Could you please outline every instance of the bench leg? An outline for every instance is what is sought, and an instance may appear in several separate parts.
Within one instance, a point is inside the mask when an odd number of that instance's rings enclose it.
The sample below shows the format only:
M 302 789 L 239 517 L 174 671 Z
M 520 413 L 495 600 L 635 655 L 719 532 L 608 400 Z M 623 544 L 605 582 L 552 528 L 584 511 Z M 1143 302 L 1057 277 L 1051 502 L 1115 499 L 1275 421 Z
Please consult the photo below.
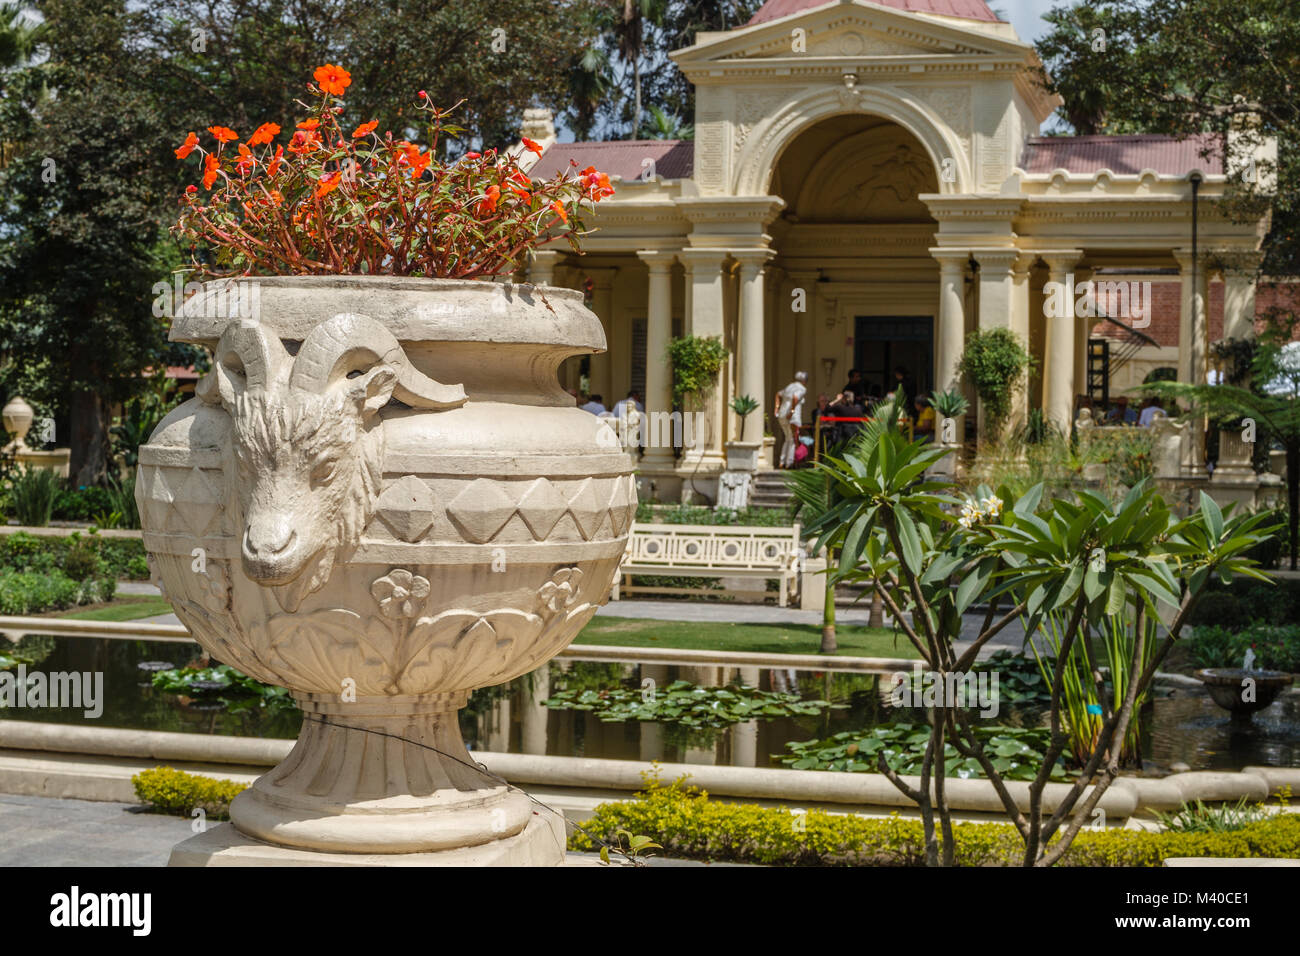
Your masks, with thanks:
M 784 575 L 780 578 L 779 591 L 779 607 L 786 608 L 788 601 L 788 584 L 787 579 Z
M 615 575 L 610 599 L 614 601 L 620 600 L 620 586 L 623 575 L 620 572 Z

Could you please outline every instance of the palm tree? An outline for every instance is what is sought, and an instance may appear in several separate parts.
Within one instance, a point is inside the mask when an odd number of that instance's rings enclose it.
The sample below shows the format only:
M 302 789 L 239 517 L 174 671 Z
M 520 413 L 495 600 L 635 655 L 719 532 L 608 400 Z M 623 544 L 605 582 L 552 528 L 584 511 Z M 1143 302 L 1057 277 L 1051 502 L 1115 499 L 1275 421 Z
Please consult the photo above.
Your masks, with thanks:
M 14 2 L 0 2 L 0 71 L 9 70 L 22 66 L 31 59 L 48 30 L 47 24 L 31 22 L 25 14 L 25 4 Z
M 632 68 L 634 97 L 632 127 L 634 137 L 641 127 L 642 111 L 641 61 L 646 51 L 646 28 L 662 22 L 663 12 L 662 0 L 624 0 L 621 19 L 614 26 L 618 44 L 619 54 L 625 63 Z
M 658 105 L 651 105 L 648 110 L 650 117 L 645 126 L 639 134 L 640 138 L 668 140 L 686 140 L 693 139 L 694 133 L 693 124 L 684 122 L 678 114 L 674 113 L 670 115 Z

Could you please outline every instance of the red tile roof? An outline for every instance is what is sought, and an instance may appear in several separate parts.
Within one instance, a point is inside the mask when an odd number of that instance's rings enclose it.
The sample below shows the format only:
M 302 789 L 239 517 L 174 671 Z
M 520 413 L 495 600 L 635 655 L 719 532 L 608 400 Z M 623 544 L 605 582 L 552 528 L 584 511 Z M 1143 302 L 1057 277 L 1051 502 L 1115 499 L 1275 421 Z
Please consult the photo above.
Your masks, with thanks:
M 1181 140 L 1165 135 L 1143 134 L 1139 135 L 1105 135 L 1062 137 L 1029 137 L 1019 166 L 1029 174 L 1043 174 L 1062 168 L 1071 173 L 1089 174 L 1106 168 L 1117 174 L 1134 175 L 1149 167 L 1160 174 L 1182 176 L 1197 168 L 1209 175 L 1223 175 L 1221 139 L 1217 134 L 1198 134 Z M 1208 157 L 1200 155 L 1206 146 L 1213 147 Z
M 923 13 L 994 22 L 998 22 L 998 18 L 983 0 L 869 0 L 873 3 L 907 12 Z M 825 5 L 829 0 L 767 0 L 748 22 L 748 26 L 762 23 Z
M 643 175 L 645 158 L 653 160 L 655 174 L 666 179 L 690 178 L 693 171 L 694 143 L 690 141 L 668 140 L 626 140 L 622 141 L 595 141 L 560 143 L 550 145 L 529 172 L 534 179 L 550 179 L 562 170 L 570 168 L 570 159 L 581 169 L 590 165 L 612 177 L 619 176 L 626 182 Z

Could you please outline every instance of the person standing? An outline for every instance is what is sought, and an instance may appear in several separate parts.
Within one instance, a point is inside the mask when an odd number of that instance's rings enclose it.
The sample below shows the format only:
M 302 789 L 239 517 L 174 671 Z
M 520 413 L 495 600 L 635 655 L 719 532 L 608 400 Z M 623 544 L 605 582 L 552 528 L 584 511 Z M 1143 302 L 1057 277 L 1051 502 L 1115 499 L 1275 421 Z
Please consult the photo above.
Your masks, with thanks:
M 779 467 L 786 468 L 793 467 L 802 421 L 802 408 L 807 390 L 806 386 L 807 372 L 800 371 L 795 374 L 793 381 L 775 394 L 774 405 L 775 417 L 781 426 L 784 438 Z

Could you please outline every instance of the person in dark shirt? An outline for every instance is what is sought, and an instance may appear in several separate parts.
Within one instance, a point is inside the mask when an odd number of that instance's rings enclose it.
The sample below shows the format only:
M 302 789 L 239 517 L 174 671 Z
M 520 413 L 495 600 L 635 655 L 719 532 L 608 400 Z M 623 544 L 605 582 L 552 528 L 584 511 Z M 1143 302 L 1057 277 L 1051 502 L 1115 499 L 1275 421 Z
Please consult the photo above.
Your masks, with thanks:
M 848 374 L 848 380 L 840 390 L 841 393 L 847 392 L 851 392 L 856 396 L 861 397 L 864 393 L 865 387 L 860 370 L 856 369 L 851 369 Z
M 894 376 L 896 385 L 896 389 L 901 388 L 908 404 L 917 396 L 915 380 L 904 366 L 900 365 L 894 368 Z

